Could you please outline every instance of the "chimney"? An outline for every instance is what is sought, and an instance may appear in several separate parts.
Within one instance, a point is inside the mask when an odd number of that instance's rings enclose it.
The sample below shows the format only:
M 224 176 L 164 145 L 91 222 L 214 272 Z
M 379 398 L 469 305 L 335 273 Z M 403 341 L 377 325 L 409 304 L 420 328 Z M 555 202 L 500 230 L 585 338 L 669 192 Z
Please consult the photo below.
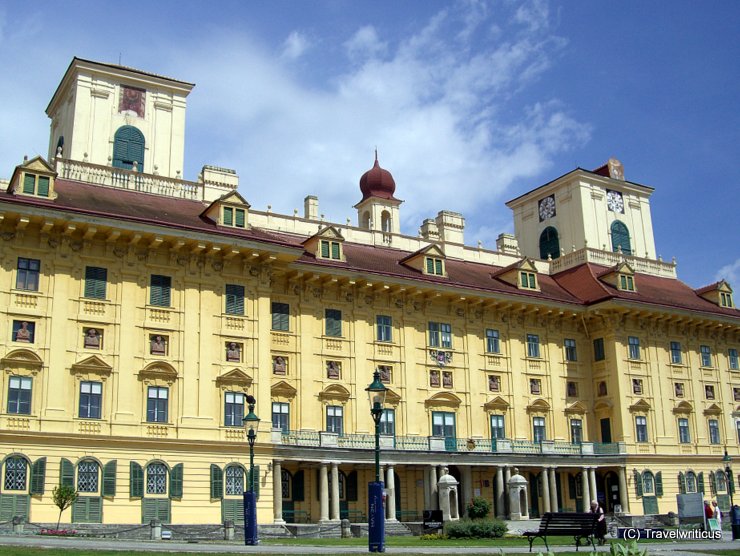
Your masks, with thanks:
M 420 228 L 420 234 L 422 238 L 426 240 L 435 242 L 439 240 L 439 235 L 436 222 L 432 219 L 425 219 L 422 224 Z
M 515 236 L 512 234 L 500 233 L 496 241 L 497 250 L 501 253 L 505 254 L 514 255 L 518 255 L 519 251 L 518 242 Z
M 439 233 L 440 240 L 446 244 L 449 243 L 464 244 L 464 236 L 463 232 L 465 224 L 462 214 L 449 211 L 440 211 L 435 219 Z
M 318 220 L 318 212 L 319 208 L 318 201 L 318 197 L 311 195 L 305 197 L 304 202 L 304 218 L 308 220 Z

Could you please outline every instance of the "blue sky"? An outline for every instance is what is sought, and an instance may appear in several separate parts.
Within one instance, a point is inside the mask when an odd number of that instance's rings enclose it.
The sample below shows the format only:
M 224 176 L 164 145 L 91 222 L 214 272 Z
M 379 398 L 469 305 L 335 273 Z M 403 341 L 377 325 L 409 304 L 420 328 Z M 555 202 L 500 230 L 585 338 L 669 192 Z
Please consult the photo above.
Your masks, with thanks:
M 0 176 L 8 178 L 24 155 L 46 154 L 49 122 L 43 111 L 72 56 L 126 65 L 196 83 L 188 105 L 185 178 L 195 179 L 203 163 L 235 168 L 241 177 L 240 191 L 255 208 L 291 213 L 308 194 L 319 195 L 320 211 L 333 221 L 357 220 L 353 206 L 359 199 L 358 179 L 372 165 L 374 147 L 378 147 L 381 165 L 393 173 L 402 205 L 402 231 L 414 235 L 422 221 L 443 209 L 462 212 L 466 218 L 465 243 L 494 248 L 498 233 L 512 231 L 512 218 L 504 202 L 579 166 L 592 170 L 613 156 L 623 161 L 626 179 L 654 187 L 652 212 L 658 253 L 666 260 L 677 257 L 679 277 L 696 288 L 725 276 L 740 291 L 740 187 L 732 166 L 740 153 L 740 2 L 556 0 L 549 2 L 316 1 L 150 2 L 33 2 L 0 1 Z

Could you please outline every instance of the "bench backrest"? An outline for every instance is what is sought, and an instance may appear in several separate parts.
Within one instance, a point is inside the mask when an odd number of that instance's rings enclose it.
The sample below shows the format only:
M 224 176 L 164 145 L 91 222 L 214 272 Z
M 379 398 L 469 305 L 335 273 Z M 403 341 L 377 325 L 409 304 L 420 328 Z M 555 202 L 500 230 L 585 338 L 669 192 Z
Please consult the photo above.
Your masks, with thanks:
M 575 531 L 585 533 L 593 533 L 599 518 L 599 514 L 591 513 L 574 513 L 570 512 L 552 513 L 544 513 L 538 529 L 540 532 L 554 534 L 558 532 L 570 533 Z

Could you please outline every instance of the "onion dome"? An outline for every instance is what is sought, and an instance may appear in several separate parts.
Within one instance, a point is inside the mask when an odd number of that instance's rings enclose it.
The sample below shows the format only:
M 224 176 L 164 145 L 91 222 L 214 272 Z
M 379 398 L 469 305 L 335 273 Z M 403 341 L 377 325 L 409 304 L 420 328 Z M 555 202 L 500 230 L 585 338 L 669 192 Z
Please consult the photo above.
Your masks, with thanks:
M 362 201 L 371 197 L 375 197 L 385 199 L 395 199 L 393 195 L 396 187 L 395 182 L 390 172 L 380 167 L 379 164 L 376 150 L 374 166 L 370 170 L 364 173 L 360 179 L 360 188 L 363 195 Z

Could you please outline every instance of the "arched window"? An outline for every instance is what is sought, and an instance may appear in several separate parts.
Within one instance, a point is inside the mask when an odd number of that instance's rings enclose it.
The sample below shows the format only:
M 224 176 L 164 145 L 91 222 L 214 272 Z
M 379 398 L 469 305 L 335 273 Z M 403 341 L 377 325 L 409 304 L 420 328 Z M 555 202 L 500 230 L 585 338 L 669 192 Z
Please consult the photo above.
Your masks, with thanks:
M 381 215 L 381 227 L 383 232 L 391 232 L 391 214 L 387 211 L 383 211 Z
M 693 471 L 689 471 L 686 475 L 686 493 L 697 493 L 697 485 L 696 476 Z
M 646 471 L 642 474 L 643 488 L 643 495 L 655 495 L 655 481 L 654 476 L 651 471 Z
M 540 253 L 540 258 L 546 260 L 549 256 L 553 259 L 557 259 L 560 255 L 560 251 L 558 235 L 556 228 L 549 226 L 542 231 L 539 241 Z
M 57 155 L 63 155 L 64 140 L 64 136 L 59 136 L 57 143 L 56 149 L 54 154 Z
M 282 500 L 292 500 L 292 477 L 289 471 L 282 469 L 281 472 L 281 480 Z
M 370 227 L 370 212 L 368 211 L 363 212 L 361 227 L 365 229 L 369 229 Z
M 625 254 L 630 255 L 632 254 L 629 231 L 626 225 L 620 221 L 616 220 L 611 224 L 611 231 L 612 251 L 617 252 L 621 247 L 621 251 Z
M 231 465 L 226 468 L 226 495 L 242 495 L 244 491 L 244 471 L 242 467 L 238 465 Z
M 146 494 L 163 495 L 167 493 L 167 467 L 162 463 L 152 463 L 147 466 Z
M 720 469 L 715 472 L 715 476 L 716 488 L 717 492 L 725 492 L 727 489 L 727 484 L 726 475 L 723 470 Z
M 25 491 L 27 483 L 27 463 L 25 459 L 21 457 L 15 456 L 7 459 L 5 463 L 5 473 L 4 490 Z
M 99 467 L 98 463 L 92 460 L 83 460 L 78 464 L 77 483 L 77 491 L 85 493 L 94 493 L 98 491 L 99 479 Z
M 116 132 L 114 137 L 113 158 L 112 163 L 114 167 L 129 169 L 133 169 L 133 163 L 136 162 L 138 171 L 143 171 L 143 167 L 145 146 L 145 140 L 142 132 L 132 126 L 122 126 Z

